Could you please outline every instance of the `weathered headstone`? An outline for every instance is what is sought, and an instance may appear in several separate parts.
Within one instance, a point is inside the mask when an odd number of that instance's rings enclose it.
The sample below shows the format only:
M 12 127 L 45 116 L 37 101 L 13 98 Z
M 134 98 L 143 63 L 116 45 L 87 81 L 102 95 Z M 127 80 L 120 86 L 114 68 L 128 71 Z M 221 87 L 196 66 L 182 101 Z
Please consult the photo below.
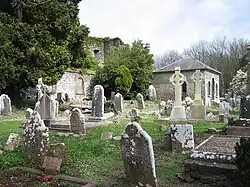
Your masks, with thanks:
M 223 114 L 225 117 L 228 117 L 229 113 L 229 103 L 225 101 L 224 101 L 220 103 L 219 106 L 219 114 Z
M 142 186 L 148 186 L 157 187 L 158 185 L 156 176 L 155 163 L 153 147 L 152 141 L 151 137 L 147 133 L 147 132 L 143 130 L 139 123 L 133 122 L 127 124 L 127 125 L 121 139 L 121 148 L 125 172 L 127 179 L 136 184 Z
M 121 112 L 123 112 L 123 96 L 119 93 L 118 92 L 115 96 L 114 101 L 114 103 L 116 111 Z
M 154 86 L 152 85 L 150 85 L 148 89 L 148 99 L 151 101 L 155 101 L 157 99 L 156 90 Z
M 144 109 L 145 108 L 144 99 L 142 94 L 138 93 L 136 97 L 137 103 L 138 103 L 138 107 L 141 109 Z
M 131 122 L 135 122 L 133 121 L 139 122 L 140 120 L 139 110 L 136 108 L 132 108 L 128 113 L 129 116 L 131 120 Z
M 60 158 L 62 159 L 62 165 L 66 165 L 67 161 L 67 154 L 66 145 L 63 143 L 57 143 L 55 144 L 50 144 L 49 149 L 47 155 L 48 156 Z
M 60 171 L 61 166 L 62 162 L 62 159 L 57 157 L 45 156 L 44 160 L 43 161 L 42 167 L 45 173 L 51 175 L 57 175 Z
M 172 141 L 172 149 L 175 150 L 190 150 L 194 148 L 194 141 L 193 126 L 191 125 L 171 125 Z
M 58 101 L 49 97 L 45 92 L 42 97 L 40 99 L 36 104 L 35 110 L 40 114 L 42 120 L 44 120 L 44 124 L 45 122 L 46 126 L 49 126 L 51 122 L 52 121 L 53 121 L 57 118 L 58 114 Z
M 94 91 L 92 99 L 92 111 L 91 116 L 96 117 L 103 117 L 104 115 L 104 90 L 102 86 L 101 85 L 97 85 L 94 87 Z
M 10 134 L 5 146 L 5 150 L 12 151 L 19 146 L 20 140 L 20 135 L 18 134 L 12 133 Z
M 59 105 L 63 105 L 65 102 L 62 96 L 62 94 L 60 91 L 58 94 L 57 92 L 57 96 L 56 100 L 57 100 Z
M 25 151 L 27 156 L 32 159 L 39 162 L 40 163 L 42 163 L 44 158 L 46 155 L 48 151 L 49 141 L 49 136 L 48 129 L 44 124 L 43 120 L 41 119 L 40 114 L 36 111 L 35 111 L 31 114 L 30 118 L 25 124 L 23 128 L 24 138 Z
M 174 102 L 172 100 L 168 100 L 165 106 L 165 115 L 170 116 L 171 114 L 171 112 L 174 106 Z
M 85 133 L 85 118 L 80 109 L 78 108 L 74 108 L 71 114 L 70 119 L 71 131 L 74 133 L 81 134 Z
M 3 94 L 0 96 L 1 109 L 0 107 L 1 111 L 0 110 L 1 114 L 2 115 L 3 115 L 7 116 L 12 114 L 11 100 L 10 99 L 8 96 L 9 95 Z
M 111 92 L 111 100 L 113 103 L 115 96 L 115 92 Z
M 180 67 L 176 67 L 175 70 L 175 72 L 172 77 L 171 76 L 169 80 L 175 87 L 175 101 L 173 109 L 172 109 L 169 121 L 172 122 L 183 122 L 187 121 L 186 115 L 185 113 L 185 109 L 183 105 L 182 107 L 181 96 L 181 86 L 185 81 L 186 79 L 184 75 L 180 73 Z
M 192 79 L 195 83 L 195 100 L 194 100 L 192 105 L 191 106 L 191 119 L 194 120 L 205 120 L 206 114 L 206 108 L 201 97 L 201 82 L 203 79 L 204 78 L 202 72 L 201 74 L 200 70 L 196 70 L 192 77 Z

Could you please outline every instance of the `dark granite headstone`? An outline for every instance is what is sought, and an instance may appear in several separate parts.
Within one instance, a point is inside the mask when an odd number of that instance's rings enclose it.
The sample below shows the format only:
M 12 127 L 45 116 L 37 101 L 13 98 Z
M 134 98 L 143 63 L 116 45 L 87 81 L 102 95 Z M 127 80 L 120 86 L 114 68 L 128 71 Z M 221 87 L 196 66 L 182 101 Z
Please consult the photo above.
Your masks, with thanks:
M 125 172 L 127 179 L 139 186 L 148 186 L 157 187 L 158 185 L 156 176 L 155 165 L 154 155 L 152 141 L 151 137 L 143 130 L 139 123 L 133 122 L 127 124 L 125 131 L 122 136 L 121 141 L 121 148 L 123 160 L 124 164 Z

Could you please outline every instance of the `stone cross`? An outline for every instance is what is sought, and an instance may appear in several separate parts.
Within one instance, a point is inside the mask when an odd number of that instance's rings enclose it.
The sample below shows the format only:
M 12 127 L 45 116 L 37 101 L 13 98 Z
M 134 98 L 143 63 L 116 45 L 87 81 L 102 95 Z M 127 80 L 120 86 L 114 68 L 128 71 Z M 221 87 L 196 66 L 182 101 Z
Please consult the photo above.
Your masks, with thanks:
M 127 179 L 136 184 L 140 186 L 145 186 L 158 187 L 158 184 L 156 176 L 155 163 L 153 147 L 152 141 L 151 137 L 147 133 L 147 132 L 143 130 L 139 123 L 135 122 L 131 122 L 126 125 L 125 131 L 122 135 L 121 140 L 121 149 L 124 166 L 125 172 Z
M 181 97 L 181 85 L 186 81 L 186 77 L 182 74 L 180 72 L 180 67 L 175 67 L 175 72 L 169 80 L 175 87 L 175 106 L 182 106 Z
M 201 74 L 200 70 L 196 70 L 194 74 L 193 74 L 191 78 L 195 83 L 195 100 L 201 100 L 201 82 L 203 78 L 204 78 L 202 72 Z

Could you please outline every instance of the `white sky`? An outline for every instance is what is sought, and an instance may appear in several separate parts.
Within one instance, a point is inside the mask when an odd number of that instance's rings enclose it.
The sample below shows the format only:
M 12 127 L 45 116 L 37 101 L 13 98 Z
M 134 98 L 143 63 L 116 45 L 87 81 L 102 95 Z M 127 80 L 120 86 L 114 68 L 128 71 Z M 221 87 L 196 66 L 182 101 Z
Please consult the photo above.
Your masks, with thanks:
M 165 51 L 173 49 L 182 52 L 183 49 L 200 40 L 211 40 L 218 36 L 227 36 L 228 38 L 239 37 L 250 38 L 250 0 L 83 0 L 80 4 L 80 10 L 79 17 L 82 24 L 87 25 L 90 29 L 90 35 L 98 37 L 120 37 L 126 43 L 130 43 L 136 39 L 141 39 L 145 43 L 149 43 L 151 47 L 151 51 L 155 55 L 163 54 Z

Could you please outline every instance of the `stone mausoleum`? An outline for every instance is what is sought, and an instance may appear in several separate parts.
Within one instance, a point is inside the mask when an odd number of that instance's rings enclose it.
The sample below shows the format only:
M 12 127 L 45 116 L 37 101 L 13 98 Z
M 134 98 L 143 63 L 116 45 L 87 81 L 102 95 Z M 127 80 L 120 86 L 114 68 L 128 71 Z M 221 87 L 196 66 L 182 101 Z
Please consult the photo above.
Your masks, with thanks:
M 195 93 L 195 84 L 191 78 L 196 70 L 200 70 L 204 78 L 201 83 L 201 95 L 205 105 L 210 106 L 213 102 L 218 103 L 220 102 L 219 98 L 220 98 L 219 94 L 220 78 L 221 72 L 218 71 L 199 61 L 191 58 L 185 58 L 187 59 L 182 59 L 175 62 L 153 72 L 153 78 L 151 83 L 156 89 L 157 94 L 158 98 L 166 101 L 169 99 L 174 100 L 174 85 L 168 80 L 174 73 L 175 67 L 180 67 L 182 74 L 186 77 L 186 81 L 182 85 L 182 99 L 188 96 L 194 99 Z

